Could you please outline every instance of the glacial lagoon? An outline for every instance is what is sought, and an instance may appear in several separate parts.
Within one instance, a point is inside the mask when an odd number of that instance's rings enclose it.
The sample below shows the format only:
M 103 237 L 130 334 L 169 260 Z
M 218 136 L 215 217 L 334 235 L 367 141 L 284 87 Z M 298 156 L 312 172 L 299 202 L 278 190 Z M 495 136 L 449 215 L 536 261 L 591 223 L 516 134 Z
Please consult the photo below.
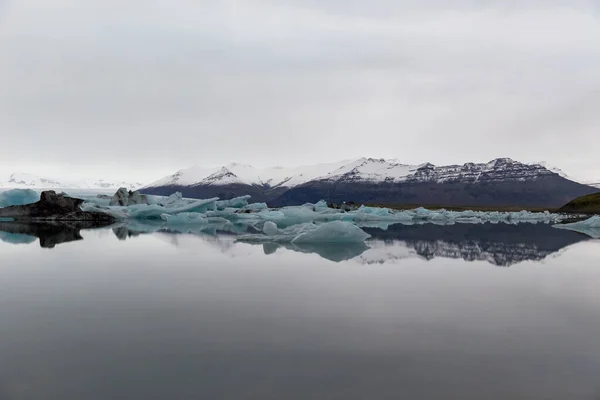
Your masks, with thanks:
M 85 229 L 73 224 L 30 224 L 0 223 L 0 399 L 366 399 L 597 399 L 600 395 L 600 348 L 597 344 L 600 330 L 600 242 L 580 233 L 554 228 L 548 224 L 423 224 L 362 228 L 371 238 L 359 243 L 241 243 L 234 224 L 227 230 L 206 227 L 192 233 L 181 233 L 163 226 L 150 230 L 130 221 L 103 229 Z

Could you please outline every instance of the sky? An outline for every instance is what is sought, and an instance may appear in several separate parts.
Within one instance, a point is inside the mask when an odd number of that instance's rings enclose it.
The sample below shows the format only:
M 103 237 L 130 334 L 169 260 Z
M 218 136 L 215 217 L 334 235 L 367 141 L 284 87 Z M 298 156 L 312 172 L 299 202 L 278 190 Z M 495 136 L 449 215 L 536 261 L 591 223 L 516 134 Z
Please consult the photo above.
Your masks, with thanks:
M 145 0 L 0 0 L 0 177 L 17 171 L 53 177 L 98 178 L 151 181 L 192 165 L 215 166 L 235 161 L 260 166 L 313 164 L 357 157 L 397 158 L 406 163 L 462 164 L 507 157 L 526 162 L 545 160 L 574 176 L 600 180 L 600 1 L 594 0 Z

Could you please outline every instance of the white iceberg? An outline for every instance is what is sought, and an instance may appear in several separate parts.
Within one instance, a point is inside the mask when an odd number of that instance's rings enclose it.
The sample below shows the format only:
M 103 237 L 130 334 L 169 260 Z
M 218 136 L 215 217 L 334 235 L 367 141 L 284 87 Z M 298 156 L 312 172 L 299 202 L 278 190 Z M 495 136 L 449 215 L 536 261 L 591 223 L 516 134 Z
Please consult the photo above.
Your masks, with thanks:
M 215 224 L 227 224 L 230 222 L 228 220 L 220 217 L 208 217 L 204 214 L 200 213 L 192 213 L 187 212 L 174 215 L 166 214 L 161 214 L 161 219 L 166 222 L 168 226 L 187 225 L 194 224 L 192 225 Z
M 393 209 L 362 206 L 355 210 L 329 208 L 324 200 L 314 204 L 308 203 L 301 206 L 293 206 L 271 209 L 264 203 L 249 203 L 251 196 L 243 196 L 228 200 L 220 200 L 216 198 L 202 200 L 185 198 L 178 192 L 168 197 L 158 196 L 146 196 L 147 204 L 137 204 L 125 206 L 107 206 L 105 197 L 95 199 L 89 197 L 81 208 L 85 211 L 94 211 L 107 213 L 120 220 L 161 219 L 182 225 L 187 221 L 191 224 L 205 223 L 204 218 L 219 218 L 234 223 L 252 226 L 260 226 L 269 221 L 275 223 L 278 228 L 288 228 L 303 224 L 324 223 L 339 221 L 346 222 L 359 226 L 381 226 L 386 227 L 393 224 L 413 225 L 430 223 L 440 225 L 452 225 L 458 223 L 478 224 L 483 223 L 548 223 L 561 221 L 564 217 L 558 214 L 544 213 L 534 213 L 526 211 L 516 212 L 499 212 L 430 210 L 423 208 L 399 211 Z M 187 214 L 178 219 L 173 217 L 183 213 Z
M 110 215 L 117 219 L 161 219 L 164 214 L 175 215 L 182 213 L 198 213 L 203 214 L 210 210 L 214 210 L 216 206 L 217 197 L 210 199 L 189 201 L 185 200 L 172 202 L 165 205 L 155 204 L 140 204 L 128 206 L 103 206 L 90 202 L 86 202 L 80 207 L 84 211 L 89 211 L 102 212 Z
M 223 210 L 227 208 L 232 208 L 239 209 L 248 206 L 248 202 L 252 196 L 246 195 L 227 200 L 216 201 L 216 206 L 217 210 Z

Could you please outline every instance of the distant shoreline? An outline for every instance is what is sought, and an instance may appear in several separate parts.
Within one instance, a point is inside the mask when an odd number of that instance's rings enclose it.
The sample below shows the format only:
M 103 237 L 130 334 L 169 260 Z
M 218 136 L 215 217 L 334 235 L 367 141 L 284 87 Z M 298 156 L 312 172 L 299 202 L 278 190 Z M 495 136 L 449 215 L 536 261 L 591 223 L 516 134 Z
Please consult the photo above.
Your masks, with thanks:
M 547 211 L 551 213 L 557 213 L 576 216 L 577 215 L 598 215 L 598 213 L 591 212 L 571 211 L 563 211 L 559 208 L 532 207 L 524 206 L 458 206 L 442 205 L 420 204 L 390 204 L 370 203 L 366 203 L 363 205 L 371 207 L 383 207 L 398 210 L 410 210 L 422 207 L 423 208 L 431 210 L 438 210 L 443 209 L 451 211 L 471 211 L 494 212 L 517 212 L 521 211 L 538 212 L 543 212 Z

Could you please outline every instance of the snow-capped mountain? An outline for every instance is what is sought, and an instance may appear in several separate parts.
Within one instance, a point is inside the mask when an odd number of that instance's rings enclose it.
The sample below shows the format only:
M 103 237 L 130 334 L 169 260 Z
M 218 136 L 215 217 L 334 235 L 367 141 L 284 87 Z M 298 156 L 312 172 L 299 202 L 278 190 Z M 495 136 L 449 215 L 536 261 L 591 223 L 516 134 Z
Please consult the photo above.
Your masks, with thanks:
M 345 165 L 337 170 L 316 179 L 325 181 L 340 182 L 396 183 L 408 182 L 413 183 L 448 183 L 452 182 L 473 183 L 480 181 L 504 181 L 509 180 L 524 181 L 542 176 L 555 174 L 538 164 L 530 165 L 518 162 L 508 158 L 502 158 L 479 164 L 471 163 L 460 165 L 436 166 L 430 163 L 426 163 L 419 165 L 408 165 L 382 159 L 363 158 Z
M 152 188 L 168 186 L 222 185 L 239 184 L 262 186 L 270 188 L 279 187 L 293 188 L 311 181 L 387 183 L 417 182 L 476 182 L 480 180 L 490 181 L 517 180 L 523 181 L 541 176 L 556 174 L 567 179 L 576 181 L 560 170 L 545 163 L 524 164 L 508 158 L 495 159 L 487 163 L 468 163 L 461 165 L 437 166 L 430 163 L 415 165 L 403 164 L 395 160 L 360 158 L 355 160 L 345 160 L 334 163 L 288 168 L 282 167 L 258 168 L 248 165 L 233 163 L 222 167 L 210 168 L 194 167 L 182 170 L 148 185 L 144 188 Z
M 192 186 L 205 184 L 216 185 L 242 184 L 266 187 L 292 187 L 302 184 L 340 168 L 351 161 L 345 160 L 337 162 L 296 167 L 277 167 L 259 168 L 247 164 L 231 163 L 221 167 L 208 168 L 196 166 L 178 171 L 174 174 L 163 178 L 155 182 L 149 184 L 144 188 L 154 188 L 168 186 Z
M 234 163 L 214 168 L 193 167 L 179 171 L 142 188 L 143 193 L 167 195 L 175 191 L 182 191 L 185 196 L 202 198 L 215 197 L 227 198 L 250 193 L 256 201 L 267 201 L 274 205 L 300 204 L 324 199 L 336 202 L 351 201 L 370 203 L 434 205 L 496 205 L 559 207 L 572 199 L 596 191 L 589 186 L 583 185 L 565 177 L 563 173 L 548 168 L 542 163 L 527 164 L 507 158 L 499 158 L 486 163 L 468 163 L 460 165 L 437 166 L 430 163 L 415 165 L 404 164 L 396 160 L 361 158 L 326 164 L 288 168 L 282 167 L 258 168 L 248 165 Z
M 85 181 L 63 180 L 47 178 L 25 173 L 14 173 L 4 179 L 0 179 L 0 188 L 7 189 L 19 188 L 42 189 L 71 189 L 94 190 L 115 190 L 121 187 L 125 187 L 129 189 L 137 189 L 141 187 L 143 183 L 135 182 L 126 182 L 103 180 L 104 179 Z

